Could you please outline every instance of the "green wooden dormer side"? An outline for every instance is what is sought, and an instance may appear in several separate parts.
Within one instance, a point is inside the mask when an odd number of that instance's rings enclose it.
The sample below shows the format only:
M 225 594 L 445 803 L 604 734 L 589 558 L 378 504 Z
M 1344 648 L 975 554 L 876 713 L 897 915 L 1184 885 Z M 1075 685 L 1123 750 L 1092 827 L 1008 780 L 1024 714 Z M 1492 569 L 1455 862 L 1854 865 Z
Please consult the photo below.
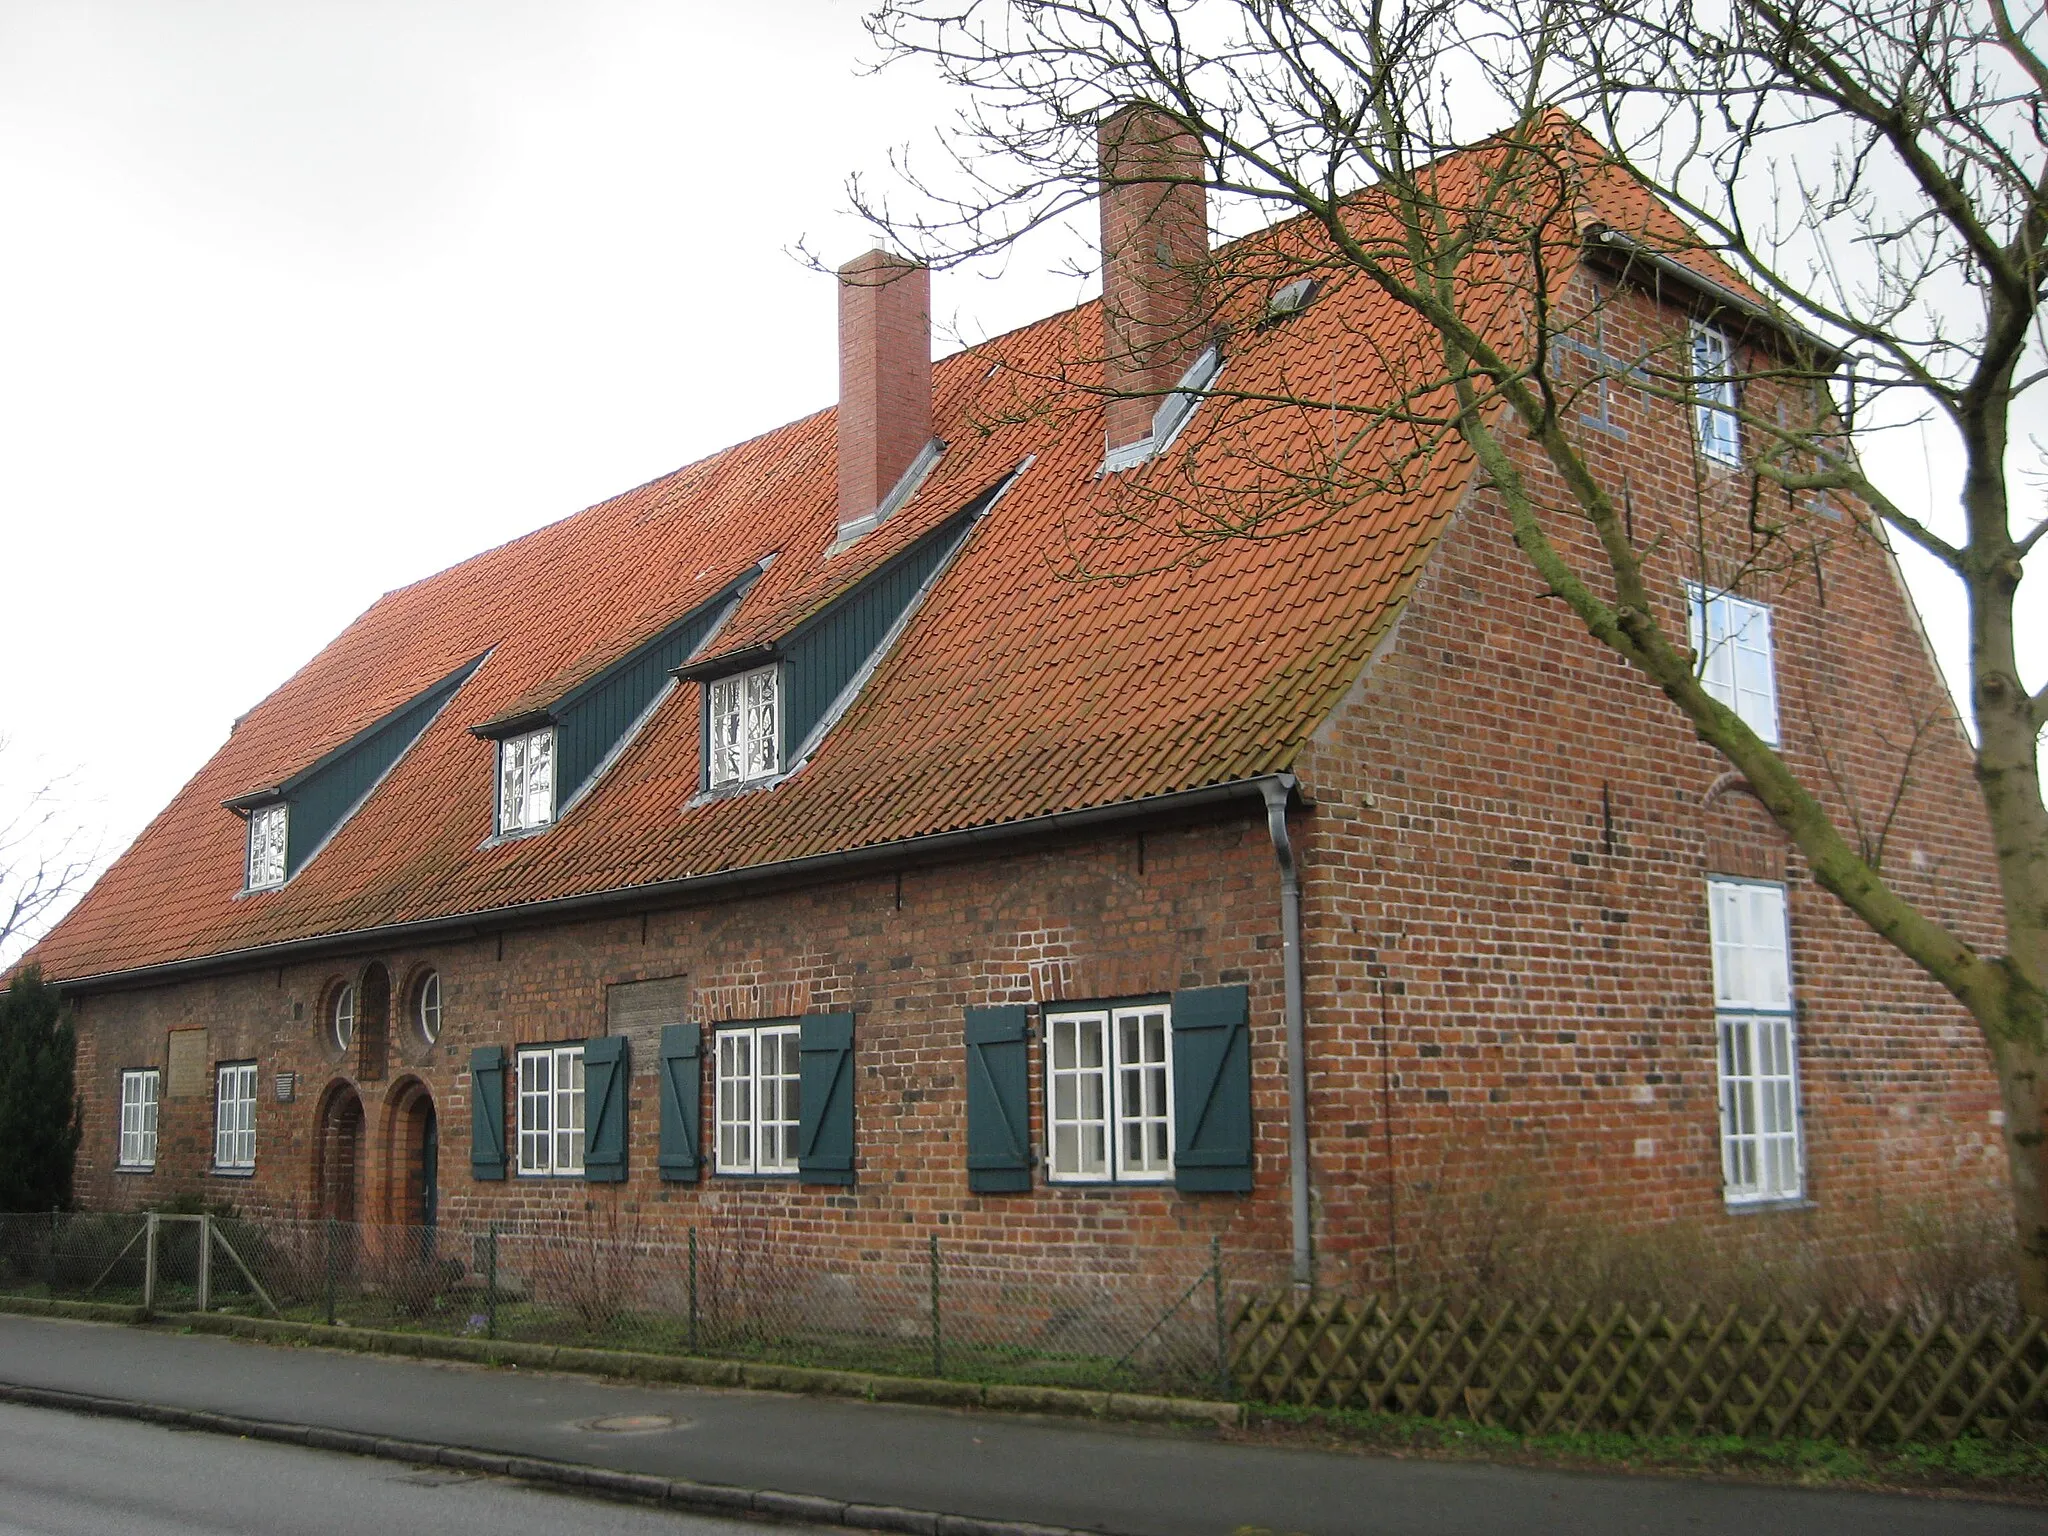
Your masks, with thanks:
M 280 802 L 288 807 L 284 877 L 289 881 L 317 854 L 413 745 L 483 661 L 481 656 L 456 670 L 302 770 L 272 788 L 251 793 L 227 803 L 243 815 Z
M 556 803 L 565 810 L 577 799 L 669 686 L 671 672 L 686 661 L 727 614 L 739 593 L 729 589 L 565 696 L 548 711 L 556 726 Z
M 790 766 L 846 689 L 876 662 L 887 640 L 940 569 L 947 563 L 993 495 L 992 491 L 915 543 L 793 631 L 775 647 L 781 658 L 781 762 Z

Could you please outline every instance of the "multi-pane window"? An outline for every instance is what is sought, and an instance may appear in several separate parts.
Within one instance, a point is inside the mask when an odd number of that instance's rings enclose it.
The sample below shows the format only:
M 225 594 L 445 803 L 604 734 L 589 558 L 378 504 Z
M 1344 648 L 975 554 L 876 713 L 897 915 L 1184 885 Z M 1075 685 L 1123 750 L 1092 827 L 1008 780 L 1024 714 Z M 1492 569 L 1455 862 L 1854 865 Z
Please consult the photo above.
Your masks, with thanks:
M 286 875 L 287 840 L 289 807 L 284 802 L 255 808 L 249 815 L 246 885 L 251 891 L 283 885 Z
M 552 823 L 554 815 L 554 777 L 555 733 L 553 727 L 548 727 L 506 738 L 499 742 L 498 830 L 502 834 L 540 828 Z
M 160 1075 L 156 1069 L 126 1071 L 122 1074 L 118 1166 L 131 1169 L 153 1168 L 156 1158 Z
M 1799 1198 L 1803 1190 L 1795 1032 L 1792 1010 L 1784 887 L 1774 884 L 1733 880 L 1711 880 L 1709 894 L 1719 1061 L 1721 1130 L 1725 1195 L 1730 1204 Z
M 720 1030 L 716 1037 L 716 1123 L 717 1171 L 732 1174 L 797 1174 L 800 1116 L 799 1025 L 790 1023 Z
M 1726 335 L 1713 327 L 1695 325 L 1691 339 L 1695 425 L 1702 455 L 1730 465 L 1741 462 L 1740 428 L 1735 412 L 1738 401 L 1732 354 Z
M 582 1175 L 584 1164 L 585 1116 L 585 1073 L 582 1044 L 520 1049 L 517 1056 L 519 1172 L 523 1175 Z
M 1775 745 L 1779 739 L 1770 608 L 1726 593 L 1714 594 L 1694 585 L 1688 592 L 1690 642 L 1700 658 L 1700 681 L 1709 695 L 1736 713 L 1762 741 Z
M 771 776 L 779 771 L 779 668 L 770 666 L 714 681 L 708 686 L 707 723 L 710 787 L 716 788 Z
M 240 1170 L 253 1169 L 255 1161 L 255 1141 L 254 1118 L 257 1082 L 257 1066 L 252 1062 L 221 1064 L 217 1070 L 216 1135 L 214 1164 L 217 1169 Z
M 1049 1014 L 1046 1021 L 1049 1176 L 1056 1181 L 1164 1180 L 1172 1175 L 1171 1028 L 1166 1004 L 1145 1004 Z

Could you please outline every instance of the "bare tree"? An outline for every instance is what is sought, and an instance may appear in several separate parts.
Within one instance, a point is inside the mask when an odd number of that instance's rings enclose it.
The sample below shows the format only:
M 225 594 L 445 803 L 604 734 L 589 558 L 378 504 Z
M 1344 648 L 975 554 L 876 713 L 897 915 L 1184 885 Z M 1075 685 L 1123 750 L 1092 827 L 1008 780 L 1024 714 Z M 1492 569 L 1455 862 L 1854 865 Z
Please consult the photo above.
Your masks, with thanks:
M 888 0 L 869 24 L 887 59 L 931 64 L 967 92 L 943 182 L 913 181 L 910 211 L 856 185 L 855 202 L 899 243 L 943 264 L 1003 246 L 1097 195 L 1097 125 L 1126 102 L 1149 101 L 1200 158 L 1170 176 L 1149 163 L 1135 180 L 1196 182 L 1224 203 L 1293 221 L 1205 270 L 1205 327 L 1247 313 L 1242 294 L 1300 277 L 1370 284 L 1426 337 L 1375 335 L 1391 392 L 1357 402 L 1305 387 L 1245 396 L 1217 381 L 1209 444 L 1273 410 L 1312 414 L 1323 427 L 1265 438 L 1323 445 L 1312 460 L 1275 454 L 1250 472 L 1237 445 L 1226 491 L 1195 478 L 1195 453 L 1129 478 L 1124 515 L 1199 540 L 1283 535 L 1377 487 L 1417 483 L 1449 455 L 1470 455 L 1506 510 L 1517 545 L 1550 594 L 1654 684 L 1743 778 L 1827 889 L 1962 1002 L 1980 1026 L 1999 1076 L 2025 1304 L 2048 1314 L 2048 1207 L 2042 1165 L 2048 1038 L 2048 829 L 2037 755 L 2048 699 L 2021 679 L 2014 620 L 2027 562 L 2048 524 L 2014 529 L 2015 407 L 2043 379 L 2048 220 L 2048 67 L 2040 9 L 2015 24 L 2002 0 L 1651 0 L 1641 8 L 1587 0 L 1015 0 Z M 1731 549 L 1699 518 L 1698 579 L 1721 591 L 1764 576 L 1790 580 L 1830 539 L 1898 535 L 1945 564 L 1968 599 L 1976 773 L 1996 852 L 2007 948 L 1992 954 L 1902 892 L 1883 868 L 1884 837 L 1927 733 L 1893 744 L 1897 784 L 1842 809 L 1841 753 L 1824 742 L 1812 784 L 1707 688 L 1687 615 L 1650 570 L 1665 530 L 1639 538 L 1629 488 L 1584 423 L 1620 385 L 1686 410 L 1721 409 L 1742 428 L 1745 540 Z M 1918 413 L 1946 425 L 1963 447 L 1960 539 L 1888 498 L 1861 470 L 1858 437 Z M 1646 276 L 1703 279 L 1742 347 L 1703 356 L 1684 321 L 1655 334 L 1610 335 L 1612 290 L 1574 280 L 1593 250 Z M 1042 402 L 1102 386 L 1070 368 L 1040 382 Z M 1642 217 L 1586 225 L 1588 187 Z
M 97 851 L 77 822 L 66 794 L 66 782 L 61 776 L 47 779 L 25 792 L 0 821 L 0 974 L 51 925 L 91 878 L 98 863 Z M 8 740 L 0 736 L 0 754 L 8 750 Z

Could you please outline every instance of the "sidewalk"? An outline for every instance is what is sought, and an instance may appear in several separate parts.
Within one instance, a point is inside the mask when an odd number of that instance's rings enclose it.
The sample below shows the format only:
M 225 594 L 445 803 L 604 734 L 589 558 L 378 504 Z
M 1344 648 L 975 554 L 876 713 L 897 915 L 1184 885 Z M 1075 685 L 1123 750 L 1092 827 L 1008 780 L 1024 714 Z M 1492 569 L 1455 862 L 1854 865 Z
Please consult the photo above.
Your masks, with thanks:
M 1246 1529 L 1323 1536 L 1427 1536 L 1492 1531 L 1620 1536 L 1624 1533 L 1843 1536 L 2042 1532 L 2042 1511 L 2021 1506 L 1388 1459 L 1227 1443 L 1214 1433 L 1090 1425 L 1040 1418 L 734 1391 L 641 1388 L 572 1377 L 270 1346 L 144 1329 L 0 1315 L 0 1382 L 600 1466 L 604 1468 L 921 1510 L 1145 1536 L 1226 1536 Z M 597 1419 L 673 1418 L 676 1427 L 615 1432 L 593 1427 Z

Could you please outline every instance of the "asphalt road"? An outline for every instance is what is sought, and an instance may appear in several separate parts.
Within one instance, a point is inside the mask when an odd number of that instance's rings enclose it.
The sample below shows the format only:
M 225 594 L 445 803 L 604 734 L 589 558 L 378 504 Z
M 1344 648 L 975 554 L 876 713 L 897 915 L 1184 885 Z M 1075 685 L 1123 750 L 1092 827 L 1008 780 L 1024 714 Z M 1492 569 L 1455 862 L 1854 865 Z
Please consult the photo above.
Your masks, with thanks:
M 656 1536 L 759 1536 L 763 1527 L 610 1503 L 568 1499 L 503 1480 L 212 1435 L 0 1404 L 0 1536 L 360 1536 L 364 1532 L 496 1536 Z
M 1247 1529 L 1310 1536 L 1447 1536 L 1498 1531 L 1537 1536 L 1983 1536 L 2048 1532 L 2048 1512 L 2015 1505 L 1384 1458 L 1228 1443 L 1208 1434 L 751 1392 L 630 1387 L 569 1376 L 477 1368 L 101 1325 L 0 1316 L 0 1381 L 591 1463 L 623 1470 L 946 1512 L 1105 1530 L 1124 1536 L 1227 1536 Z M 625 1435 L 592 1427 L 600 1417 L 662 1414 L 674 1427 Z M 366 1486 L 392 1474 L 364 1460 Z M 356 1518 L 350 1530 L 378 1529 L 374 1519 Z M 96 1422 L 51 1414 L 66 1425 Z

